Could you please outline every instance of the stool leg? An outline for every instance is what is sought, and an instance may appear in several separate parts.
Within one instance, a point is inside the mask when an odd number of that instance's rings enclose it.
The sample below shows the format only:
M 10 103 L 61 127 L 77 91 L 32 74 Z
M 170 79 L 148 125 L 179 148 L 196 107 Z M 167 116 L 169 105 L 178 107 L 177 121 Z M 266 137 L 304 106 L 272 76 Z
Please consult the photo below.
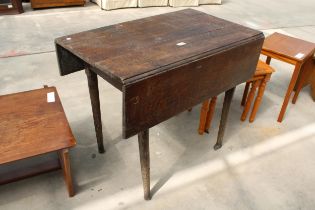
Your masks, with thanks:
M 225 131 L 226 124 L 229 112 L 230 107 L 233 97 L 235 91 L 235 87 L 234 87 L 225 92 L 225 94 L 223 106 L 222 110 L 220 123 L 217 140 L 216 144 L 214 146 L 214 150 L 217 150 L 221 148 L 222 147 L 222 143 Z
M 297 100 L 299 94 L 301 90 L 306 82 L 307 78 L 307 73 L 309 72 L 305 71 L 300 71 L 300 73 L 301 75 L 299 80 L 297 80 L 297 84 L 296 85 L 297 87 L 295 91 L 294 96 L 292 100 L 292 104 L 295 104 Z
M 287 107 L 290 99 L 290 97 L 294 88 L 296 84 L 296 82 L 298 78 L 299 72 L 300 74 L 301 64 L 299 63 L 297 63 L 295 67 L 294 71 L 292 75 L 291 82 L 290 80 L 289 86 L 286 93 L 285 98 L 282 105 L 281 110 L 278 117 L 278 122 L 282 122 Z
M 73 183 L 72 180 L 71 171 L 69 158 L 69 154 L 68 149 L 63 149 L 58 152 L 59 154 L 59 158 L 63 172 L 65 181 L 68 191 L 69 197 L 75 196 L 74 195 Z
M 217 98 L 216 96 L 212 98 L 210 102 L 209 108 L 207 114 L 205 126 L 205 132 L 208 133 L 209 133 L 209 127 L 210 129 L 212 119 L 214 114 Z
M 205 125 L 207 114 L 209 107 L 209 100 L 207 100 L 203 102 L 202 105 L 200 113 L 200 119 L 198 132 L 200 135 L 204 135 L 203 134 L 205 130 Z
M 251 82 L 246 82 L 246 84 L 243 95 L 241 105 L 244 106 L 245 105 L 248 94 L 249 89 L 250 85 Z
M 250 109 L 251 105 L 253 99 L 257 88 L 259 84 L 259 81 L 257 80 L 252 83 L 252 86 L 245 105 L 244 110 L 241 117 L 241 121 L 245 121 L 245 120 Z
M 253 122 L 255 118 L 257 112 L 262 100 L 262 96 L 263 97 L 266 85 L 267 82 L 270 77 L 270 75 L 269 75 L 264 78 L 264 79 L 261 83 L 259 87 L 257 96 L 255 100 L 254 104 L 249 120 L 249 122 Z

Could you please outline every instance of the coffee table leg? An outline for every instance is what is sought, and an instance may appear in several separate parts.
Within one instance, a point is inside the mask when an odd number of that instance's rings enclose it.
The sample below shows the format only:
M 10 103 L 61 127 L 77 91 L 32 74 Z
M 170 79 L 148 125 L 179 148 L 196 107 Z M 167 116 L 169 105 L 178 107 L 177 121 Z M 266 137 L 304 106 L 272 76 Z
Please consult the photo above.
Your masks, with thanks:
M 235 87 L 225 92 L 224 104 L 223 105 L 221 117 L 219 129 L 217 140 L 216 144 L 214 146 L 214 150 L 217 150 L 221 148 L 222 147 L 222 143 L 225 129 L 228 116 L 230 107 L 235 90 Z
M 149 200 L 151 199 L 150 192 L 150 162 L 149 143 L 149 130 L 146 130 L 139 133 L 138 136 L 139 149 L 140 157 L 141 170 L 143 183 L 144 193 L 144 198 L 145 200 Z
M 98 83 L 97 74 L 87 68 L 85 71 L 87 76 L 88 83 L 90 96 L 91 103 L 93 115 L 95 129 L 98 146 L 99 153 L 104 153 L 105 151 L 103 143 L 102 123 L 101 118 L 100 102 L 99 98 L 99 94 Z
M 267 56 L 266 60 L 266 64 L 270 65 L 271 59 L 271 57 Z
M 286 93 L 285 98 L 283 102 L 281 110 L 278 117 L 278 122 L 282 122 L 286 109 L 290 99 L 290 97 L 297 81 L 299 73 L 300 73 L 301 65 L 300 63 L 297 63 L 294 70 L 289 86 Z
M 58 151 L 59 155 L 59 158 L 63 172 L 65 181 L 68 191 L 69 197 L 75 196 L 74 195 L 73 183 L 72 180 L 71 171 L 69 157 L 69 153 L 68 149 L 65 149 Z

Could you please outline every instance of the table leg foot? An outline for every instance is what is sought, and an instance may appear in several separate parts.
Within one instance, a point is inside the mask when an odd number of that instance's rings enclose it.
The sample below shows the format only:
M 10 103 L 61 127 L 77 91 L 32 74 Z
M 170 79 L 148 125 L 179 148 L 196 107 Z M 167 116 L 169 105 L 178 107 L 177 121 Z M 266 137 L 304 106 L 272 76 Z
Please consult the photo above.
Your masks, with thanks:
M 139 148 L 140 158 L 141 169 L 143 184 L 144 194 L 144 198 L 145 200 L 149 200 L 151 199 L 150 190 L 150 162 L 149 143 L 149 130 L 139 132 L 138 137 Z
M 221 117 L 219 129 L 218 134 L 217 141 L 214 147 L 215 151 L 216 150 L 222 147 L 222 143 L 224 135 L 226 124 L 229 112 L 230 107 L 235 90 L 235 87 L 234 87 L 229 90 L 225 92 L 225 96 L 223 105 Z
M 217 150 L 221 148 L 222 146 L 222 144 L 218 144 L 217 142 L 214 146 L 214 150 Z
M 85 71 L 87 76 L 89 90 L 91 103 L 93 115 L 95 129 L 98 147 L 99 153 L 104 153 L 105 151 L 103 143 L 102 123 L 101 118 L 100 102 L 99 98 L 99 94 L 98 83 L 97 74 L 87 68 Z

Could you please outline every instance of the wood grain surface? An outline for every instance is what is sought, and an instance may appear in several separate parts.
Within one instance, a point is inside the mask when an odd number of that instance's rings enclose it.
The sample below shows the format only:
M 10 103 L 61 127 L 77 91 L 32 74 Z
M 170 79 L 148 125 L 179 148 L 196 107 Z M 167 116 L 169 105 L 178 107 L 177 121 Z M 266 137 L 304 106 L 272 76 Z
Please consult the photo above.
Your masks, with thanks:
M 75 140 L 67 120 L 56 89 L 55 87 L 50 87 L 41 89 L 13 94 L 0 96 L 0 154 L 0 164 L 18 160 L 66 148 L 69 148 L 75 145 Z M 55 92 L 55 102 L 51 103 L 47 103 L 47 92 Z
M 250 43 L 207 57 L 202 60 L 198 60 L 188 65 L 176 68 L 169 71 L 158 74 L 146 79 L 142 80 L 126 85 L 123 91 L 123 108 L 123 137 L 127 138 L 136 134 L 144 129 L 150 128 L 168 119 L 173 116 L 194 106 L 206 100 L 232 88 L 246 81 L 254 75 L 261 48 L 264 39 L 259 39 Z
M 107 80 L 112 80 L 121 86 L 139 79 L 167 70 L 178 67 L 217 53 L 230 48 L 238 46 L 242 42 L 246 43 L 253 40 L 262 38 L 262 33 L 258 31 L 191 9 L 185 9 L 180 11 L 164 14 L 104 27 L 67 36 L 61 37 L 55 40 L 58 54 L 64 49 L 71 53 L 74 56 L 81 59 L 82 65 L 66 66 L 60 65 L 61 75 L 63 75 L 81 70 L 84 63 L 96 68 L 98 74 Z M 58 56 L 59 63 L 63 64 L 65 58 Z M 185 44 L 179 47 L 179 43 Z

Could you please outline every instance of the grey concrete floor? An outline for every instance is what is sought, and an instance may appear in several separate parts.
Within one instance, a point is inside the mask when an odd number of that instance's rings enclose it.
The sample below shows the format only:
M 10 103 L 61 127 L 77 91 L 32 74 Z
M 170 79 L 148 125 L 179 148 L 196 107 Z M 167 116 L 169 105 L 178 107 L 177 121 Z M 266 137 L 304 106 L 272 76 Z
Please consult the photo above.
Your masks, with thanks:
M 112 11 L 102 11 L 96 5 L 89 3 L 84 7 L 75 7 L 32 11 L 25 3 L 25 14 L 0 17 L 0 95 L 38 88 L 45 84 L 58 88 L 68 119 L 78 144 L 71 152 L 71 161 L 77 195 L 72 198 L 68 198 L 61 171 L 53 172 L 10 184 L 0 186 L 0 210 L 17 209 L 75 209 L 79 210 L 94 209 L 223 209 L 259 209 L 264 210 L 293 209 L 315 209 L 315 120 L 314 103 L 310 96 L 309 87 L 303 89 L 296 105 L 289 104 L 283 124 L 277 123 L 276 119 L 292 72 L 293 66 L 276 61 L 272 62 L 276 71 L 267 87 L 263 100 L 255 122 L 251 124 L 239 121 L 242 110 L 240 106 L 240 102 L 244 85 L 240 85 L 237 89 L 231 110 L 223 148 L 217 152 L 212 149 L 216 139 L 220 110 L 222 106 L 222 95 L 220 97 L 210 134 L 199 136 L 197 131 L 200 106 L 195 107 L 191 113 L 185 112 L 155 127 L 150 130 L 151 171 L 153 199 L 149 202 L 143 200 L 137 138 L 133 137 L 124 141 L 121 136 L 121 117 L 122 94 L 104 81 L 100 82 L 102 113 L 105 144 L 107 152 L 101 155 L 97 153 L 97 149 L 87 86 L 84 71 L 64 77 L 59 77 L 54 48 L 54 38 L 71 33 L 177 10 L 182 8 L 162 8 L 125 9 Z M 195 9 L 263 31 L 266 35 L 276 31 L 288 34 L 315 42 L 315 5 L 313 0 L 283 0 L 279 1 L 267 0 L 225 0 L 222 6 L 202 6 Z

